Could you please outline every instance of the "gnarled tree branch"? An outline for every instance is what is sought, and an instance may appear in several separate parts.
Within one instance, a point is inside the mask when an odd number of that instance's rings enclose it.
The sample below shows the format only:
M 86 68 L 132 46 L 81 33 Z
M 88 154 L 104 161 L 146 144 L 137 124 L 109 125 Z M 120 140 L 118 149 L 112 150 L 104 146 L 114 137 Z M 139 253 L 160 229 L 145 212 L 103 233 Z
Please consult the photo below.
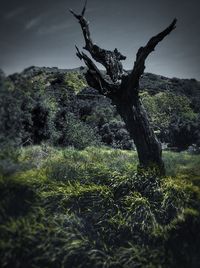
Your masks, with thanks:
M 110 95 L 116 94 L 117 90 L 119 90 L 119 86 L 117 84 L 115 85 L 106 80 L 102 73 L 99 70 L 95 64 L 85 53 L 81 52 L 80 51 L 76 45 L 77 52 L 76 54 L 82 61 L 83 59 L 85 63 L 88 68 L 86 75 L 86 79 L 89 85 L 90 85 L 95 88 L 102 94 L 109 97 L 113 97 Z
M 84 49 L 88 51 L 95 60 L 103 65 L 106 69 L 108 75 L 109 75 L 113 82 L 117 82 L 117 80 L 120 80 L 123 74 L 124 73 L 123 68 L 121 61 L 126 59 L 126 57 L 119 52 L 116 47 L 113 51 L 106 50 L 101 48 L 95 44 L 93 42 L 91 38 L 89 27 L 89 22 L 85 19 L 84 14 L 85 14 L 87 1 L 86 2 L 82 11 L 80 15 L 76 14 L 73 10 L 69 10 L 77 20 L 78 19 L 79 23 L 80 23 L 85 41 L 85 45 Z
M 139 80 L 144 71 L 145 67 L 145 61 L 149 54 L 154 51 L 154 50 L 158 43 L 164 39 L 167 35 L 171 33 L 171 31 L 175 29 L 176 27 L 177 18 L 176 20 L 175 18 L 172 22 L 166 29 L 150 39 L 146 45 L 145 47 L 140 47 L 137 53 L 136 58 L 133 69 L 129 77 L 128 86 L 128 92 L 129 94 L 134 91 L 134 93 L 138 93 L 139 85 Z

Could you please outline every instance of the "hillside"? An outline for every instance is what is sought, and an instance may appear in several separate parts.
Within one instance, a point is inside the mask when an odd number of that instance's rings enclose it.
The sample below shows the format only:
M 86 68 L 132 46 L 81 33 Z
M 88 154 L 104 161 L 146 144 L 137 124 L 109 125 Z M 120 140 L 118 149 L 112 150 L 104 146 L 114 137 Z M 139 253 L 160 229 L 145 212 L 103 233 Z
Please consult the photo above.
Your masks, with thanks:
M 195 79 L 185 79 L 173 78 L 169 78 L 159 75 L 157 75 L 149 73 L 145 73 L 142 78 L 141 81 L 141 88 L 146 89 L 153 94 L 155 94 L 161 91 L 169 91 L 175 94 L 182 94 L 186 96 L 191 100 L 194 110 L 200 112 L 200 105 L 199 107 L 200 99 L 200 82 Z
M 117 113 L 116 109 L 106 97 L 102 96 L 95 90 L 89 87 L 86 82 L 83 74 L 85 70 L 83 67 L 71 70 L 64 70 L 56 68 L 38 67 L 31 67 L 18 74 L 15 74 L 5 77 L 1 71 L 0 91 L 2 103 L 1 104 L 1 133 L 0 138 L 3 144 L 14 140 L 18 144 L 39 144 L 47 141 L 53 145 L 65 146 L 70 145 L 80 149 L 90 145 L 101 143 L 108 145 L 114 148 L 129 149 L 133 149 L 134 145 L 126 129 L 123 121 Z M 141 97 L 150 117 L 151 124 L 158 137 L 163 144 L 163 148 L 176 148 L 176 150 L 185 150 L 192 146 L 198 151 L 200 140 L 200 122 L 199 118 L 200 110 L 200 83 L 193 79 L 180 79 L 174 78 L 170 79 L 165 77 L 146 73 L 141 80 L 141 87 L 143 90 Z M 11 118 L 9 114 L 13 115 Z

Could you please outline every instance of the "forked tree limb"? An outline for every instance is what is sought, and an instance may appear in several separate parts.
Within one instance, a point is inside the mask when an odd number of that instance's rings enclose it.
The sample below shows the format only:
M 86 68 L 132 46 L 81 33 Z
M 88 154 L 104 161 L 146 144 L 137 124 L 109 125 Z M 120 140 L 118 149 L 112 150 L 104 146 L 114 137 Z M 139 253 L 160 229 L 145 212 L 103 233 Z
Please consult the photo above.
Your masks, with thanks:
M 70 11 L 76 19 L 78 19 L 79 22 L 81 26 L 83 33 L 83 34 L 85 41 L 85 45 L 84 49 L 88 50 L 88 51 L 92 50 L 94 45 L 90 35 L 89 27 L 89 23 L 85 18 L 84 16 L 85 14 L 86 9 L 87 1 L 86 1 L 82 11 L 80 15 L 75 13 L 71 8 Z
M 86 1 L 83 9 L 80 15 L 75 13 L 74 11 L 70 9 L 70 11 L 73 15 L 79 22 L 81 26 L 83 34 L 85 40 L 85 44 L 84 49 L 88 51 L 95 60 L 103 65 L 106 69 L 108 75 L 109 75 L 113 82 L 116 82 L 122 78 L 123 72 L 124 74 L 123 67 L 121 61 L 126 59 L 127 58 L 123 55 L 115 48 L 114 51 L 106 50 L 101 48 L 94 43 L 93 42 L 91 38 L 89 27 L 89 22 L 85 19 L 84 14 L 85 14 L 87 1 Z
M 97 89 L 99 92 L 100 93 L 106 96 L 112 97 L 111 95 L 116 93 L 117 90 L 119 90 L 119 86 L 113 84 L 106 80 L 102 73 L 99 70 L 95 64 L 85 53 L 81 52 L 80 51 L 76 45 L 77 54 L 76 52 L 76 54 L 82 61 L 83 59 L 85 63 L 88 68 L 86 75 L 86 79 L 89 85 Z
M 177 19 L 174 19 L 172 22 L 166 29 L 150 39 L 146 45 L 147 46 L 141 47 L 140 47 L 137 53 L 136 58 L 133 69 L 129 77 L 128 88 L 128 95 L 130 95 L 134 90 L 134 93 L 138 93 L 139 87 L 139 80 L 141 76 L 144 72 L 145 68 L 145 61 L 151 52 L 153 52 L 158 43 L 160 42 L 176 28 L 176 25 Z
M 81 15 L 84 16 L 85 14 L 87 4 L 87 0 L 85 2 L 85 4 L 82 11 Z

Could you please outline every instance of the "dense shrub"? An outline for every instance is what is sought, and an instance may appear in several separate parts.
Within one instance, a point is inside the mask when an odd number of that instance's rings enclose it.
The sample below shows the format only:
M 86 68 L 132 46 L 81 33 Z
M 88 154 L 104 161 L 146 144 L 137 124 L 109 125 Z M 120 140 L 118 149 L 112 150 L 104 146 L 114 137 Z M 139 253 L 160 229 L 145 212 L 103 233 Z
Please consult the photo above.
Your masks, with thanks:
M 101 137 L 103 142 L 108 145 L 112 146 L 113 148 L 130 149 L 134 148 L 133 142 L 130 138 L 129 134 L 126 129 L 125 124 L 123 123 L 121 118 L 116 111 L 116 107 L 111 104 L 111 101 L 103 96 L 99 95 L 98 91 L 91 88 L 86 88 L 82 90 L 78 96 L 80 100 L 79 104 L 80 106 L 80 115 L 81 119 L 94 128 L 95 128 Z
M 154 95 L 150 95 L 146 92 L 143 92 L 141 95 L 144 105 L 150 117 L 153 127 L 161 141 L 168 143 L 173 147 L 177 147 L 182 150 L 187 148 L 190 145 L 198 142 L 200 134 L 200 126 L 199 121 L 198 114 L 193 111 L 191 107 L 191 103 L 189 99 L 185 96 L 181 95 L 175 95 L 174 93 L 166 92 L 161 92 Z
M 71 115 L 67 115 L 64 122 L 64 126 L 60 135 L 58 142 L 59 145 L 64 146 L 73 146 L 78 149 L 83 149 L 88 146 L 100 145 L 100 136 L 89 126 L 80 120 L 75 117 L 74 117 L 72 113 Z
M 72 89 L 77 93 L 79 93 L 83 88 L 87 86 L 87 83 L 83 75 L 82 75 L 77 72 L 68 72 L 68 73 L 64 75 L 64 84 L 66 84 L 66 86 Z
M 111 145 L 114 148 L 133 149 L 134 147 L 134 145 L 133 140 L 131 140 L 128 132 L 125 127 L 125 123 L 121 121 L 111 121 L 111 122 L 104 124 L 100 129 L 100 133 L 102 137 L 102 141 L 107 144 Z
M 1 148 L 7 146 L 8 144 L 11 145 L 15 145 L 15 144 L 19 145 L 22 141 L 23 131 L 22 116 L 22 112 L 20 108 L 21 102 L 20 98 L 18 96 L 18 92 L 14 91 L 12 83 L 6 82 L 7 81 L 3 81 L 0 85 L 0 140 Z

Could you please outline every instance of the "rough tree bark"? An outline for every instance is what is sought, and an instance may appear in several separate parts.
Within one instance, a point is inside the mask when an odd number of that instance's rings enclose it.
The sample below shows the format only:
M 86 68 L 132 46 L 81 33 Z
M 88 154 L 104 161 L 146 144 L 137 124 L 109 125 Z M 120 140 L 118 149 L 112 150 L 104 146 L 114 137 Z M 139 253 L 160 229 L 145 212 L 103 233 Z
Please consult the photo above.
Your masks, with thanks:
M 162 151 L 160 142 L 157 139 L 150 125 L 148 117 L 140 99 L 139 92 L 139 80 L 143 73 L 145 68 L 145 61 L 149 54 L 154 51 L 157 44 L 161 41 L 176 28 L 176 19 L 174 19 L 170 25 L 166 29 L 150 39 L 144 47 L 140 47 L 137 53 L 132 72 L 130 73 L 124 70 L 121 61 L 127 58 L 119 52 L 116 48 L 112 51 L 106 50 L 101 48 L 92 41 L 89 29 L 89 23 L 84 16 L 85 15 L 87 0 L 81 14 L 76 14 L 72 9 L 70 11 L 80 24 L 85 41 L 85 45 L 83 48 L 89 52 L 93 59 L 100 63 L 105 67 L 107 74 L 103 75 L 92 60 L 83 52 L 79 51 L 78 47 L 76 47 L 77 51 L 77 56 L 84 61 L 88 68 L 88 69 L 85 75 L 87 81 L 90 86 L 95 88 L 102 94 L 110 98 L 124 121 L 132 139 L 133 139 L 137 149 L 140 166 L 145 169 L 153 166 L 157 167 L 160 173 L 165 174 L 164 165 L 162 159 Z

